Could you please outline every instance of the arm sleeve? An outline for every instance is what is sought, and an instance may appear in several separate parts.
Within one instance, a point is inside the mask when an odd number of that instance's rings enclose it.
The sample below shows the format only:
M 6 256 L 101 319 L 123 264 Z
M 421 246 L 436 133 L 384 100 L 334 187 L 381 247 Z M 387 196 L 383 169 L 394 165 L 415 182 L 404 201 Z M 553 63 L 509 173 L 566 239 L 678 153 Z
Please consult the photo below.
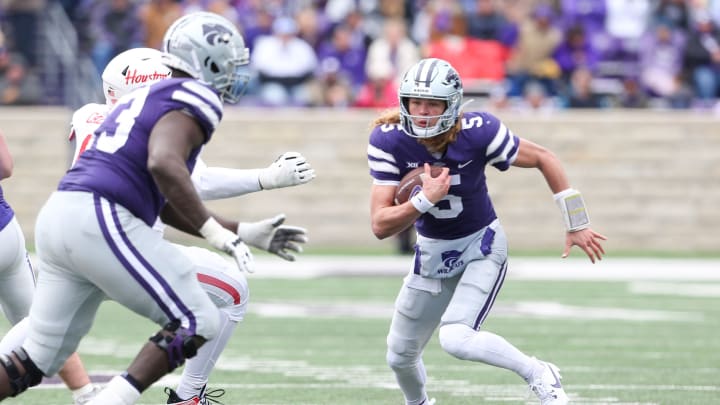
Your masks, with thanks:
M 258 179 L 260 169 L 235 169 L 219 167 L 209 167 L 199 159 L 198 160 L 191 176 L 195 188 L 202 200 L 213 200 L 233 197 L 262 190 L 261 189 Z

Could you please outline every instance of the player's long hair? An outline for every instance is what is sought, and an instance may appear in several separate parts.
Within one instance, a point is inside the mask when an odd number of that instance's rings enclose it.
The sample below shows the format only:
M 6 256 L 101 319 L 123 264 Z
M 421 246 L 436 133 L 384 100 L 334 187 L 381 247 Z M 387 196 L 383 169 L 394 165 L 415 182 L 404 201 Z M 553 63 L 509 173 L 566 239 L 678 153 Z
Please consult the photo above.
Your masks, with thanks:
M 453 142 L 457 139 L 457 135 L 462 128 L 461 121 L 463 113 L 461 111 L 454 126 L 444 133 L 439 135 L 428 138 L 423 138 L 416 140 L 421 144 L 427 148 L 431 153 L 444 152 L 449 144 Z M 382 112 L 380 116 L 375 119 L 372 124 L 373 128 L 379 125 L 390 124 L 400 124 L 400 114 L 398 110 L 391 109 Z

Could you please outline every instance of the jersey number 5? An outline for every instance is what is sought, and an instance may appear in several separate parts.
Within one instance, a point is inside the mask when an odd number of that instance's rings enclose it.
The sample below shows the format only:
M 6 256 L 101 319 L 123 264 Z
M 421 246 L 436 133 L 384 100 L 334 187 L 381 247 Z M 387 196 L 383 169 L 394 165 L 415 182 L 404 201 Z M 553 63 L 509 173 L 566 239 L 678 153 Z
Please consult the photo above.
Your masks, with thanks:
M 463 205 L 461 197 L 453 194 L 448 194 L 427 212 L 436 218 L 441 219 L 448 219 L 457 217 L 463 210 Z M 450 175 L 451 179 L 451 185 L 460 185 L 460 175 L 458 174 Z

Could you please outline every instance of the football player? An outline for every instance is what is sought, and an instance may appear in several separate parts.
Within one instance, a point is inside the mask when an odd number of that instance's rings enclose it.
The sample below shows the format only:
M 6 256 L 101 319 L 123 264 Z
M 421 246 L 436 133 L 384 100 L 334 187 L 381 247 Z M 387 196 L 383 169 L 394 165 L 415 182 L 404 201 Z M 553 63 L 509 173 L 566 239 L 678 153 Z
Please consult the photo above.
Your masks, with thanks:
M 194 404 L 208 395 L 219 394 L 221 390 L 207 390 L 206 385 L 214 365 L 246 311 L 249 293 L 245 276 L 219 255 L 202 248 L 175 245 L 195 263 L 201 285 L 221 311 L 220 335 L 207 343 L 198 351 L 198 355 L 189 360 L 185 366 L 177 391 L 166 388 L 170 404 Z M 91 142 L 95 131 L 117 100 L 137 88 L 170 76 L 170 70 L 161 62 L 162 52 L 149 48 L 134 48 L 119 54 L 108 64 L 102 75 L 106 104 L 90 103 L 80 108 L 73 114 L 70 139 L 77 138 L 73 163 Z M 296 152 L 287 152 L 266 168 L 245 170 L 216 167 L 208 167 L 199 157 L 191 175 L 194 186 L 203 200 L 232 197 L 262 190 L 305 184 L 315 177 L 314 170 L 302 155 Z M 281 225 L 284 217 L 279 216 L 255 223 L 240 223 L 239 233 L 244 242 L 264 250 L 270 249 L 287 260 L 294 260 L 288 249 L 301 250 L 294 242 L 304 242 L 306 232 L 300 228 Z M 158 231 L 163 232 L 163 224 L 159 220 L 154 226 Z M 289 244 L 284 247 L 279 244 L 286 239 Z M 271 248 L 268 244 L 272 239 L 276 244 Z
M 27 316 L 29 312 L 33 293 L 27 294 L 35 290 L 35 275 L 27 254 L 24 236 L 11 207 L 4 198 L 1 185 L 0 188 L 0 306 L 14 328 L 0 342 L 0 353 L 5 353 L 20 345 L 27 334 Z M 58 373 L 59 376 L 72 392 L 75 405 L 84 405 L 98 392 L 98 388 L 92 384 L 77 353 L 72 353 Z M 13 161 L 2 133 L 0 133 L 0 180 L 10 177 L 13 169 Z
M 247 81 L 239 69 L 248 63 L 249 53 L 240 34 L 230 22 L 216 14 L 201 12 L 180 17 L 168 30 L 165 37 L 163 63 L 171 68 L 172 78 L 140 88 L 121 98 L 101 123 L 94 136 L 40 212 L 36 226 L 36 246 L 41 269 L 38 281 L 38 299 L 33 302 L 28 339 L 0 363 L 0 399 L 17 394 L 40 382 L 42 376 L 53 375 L 90 328 L 100 302 L 110 298 L 163 326 L 145 345 L 123 375 L 116 377 L 89 403 L 93 405 L 133 404 L 150 384 L 196 355 L 206 341 L 221 338 L 224 314 L 198 281 L 198 265 L 175 245 L 168 242 L 153 227 L 159 214 L 164 222 L 183 231 L 204 237 L 212 246 L 232 256 L 240 270 L 253 271 L 253 258 L 243 239 L 291 260 L 290 250 L 298 251 L 305 240 L 304 232 L 279 232 L 280 218 L 245 225 L 211 214 L 201 201 L 190 176 L 202 146 L 210 140 L 222 117 L 222 102 L 237 102 Z M 258 173 L 258 187 L 273 186 L 278 169 Z M 224 267 L 208 251 L 203 263 L 214 270 Z M 246 292 L 246 286 L 231 285 L 229 291 Z M 243 296 L 235 296 L 232 305 L 242 305 Z M 216 290 L 226 288 L 216 281 Z
M 564 258 L 574 244 L 583 249 L 593 263 L 602 257 L 604 236 L 592 230 L 580 192 L 572 188 L 558 158 L 549 150 L 515 135 L 497 117 L 485 112 L 463 112 L 463 86 L 457 71 L 445 60 L 424 58 L 406 72 L 399 86 L 399 111 L 387 113 L 376 119 L 367 150 L 370 173 L 373 178 L 371 197 L 371 224 L 373 233 L 381 239 L 394 235 L 414 223 L 417 233 L 413 271 L 406 277 L 398 296 L 387 340 L 387 362 L 394 373 L 408 405 L 431 404 L 425 389 L 426 373 L 422 358 L 423 349 L 439 325 L 439 343 L 445 351 L 459 359 L 480 362 L 513 371 L 526 381 L 543 404 L 566 404 L 568 400 L 556 366 L 527 355 L 503 338 L 481 328 L 502 285 L 507 269 L 507 240 L 490 200 L 484 172 L 487 165 L 505 172 L 510 166 L 539 169 L 558 203 L 567 228 Z M 397 186 L 404 175 L 415 167 L 425 167 L 421 191 L 402 204 L 394 205 L 394 198 Z M 431 176 L 430 165 L 444 167 L 436 177 Z

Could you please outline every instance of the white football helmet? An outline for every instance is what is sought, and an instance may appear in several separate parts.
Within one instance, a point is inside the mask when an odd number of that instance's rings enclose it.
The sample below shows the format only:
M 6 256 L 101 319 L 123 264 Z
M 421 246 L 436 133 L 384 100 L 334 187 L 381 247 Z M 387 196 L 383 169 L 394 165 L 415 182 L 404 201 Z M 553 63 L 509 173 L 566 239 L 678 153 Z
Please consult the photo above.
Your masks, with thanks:
M 116 103 L 118 99 L 135 89 L 169 77 L 172 71 L 166 66 L 162 64 L 161 57 L 162 53 L 156 49 L 148 48 L 134 48 L 125 51 L 114 57 L 108 64 L 102 73 L 103 89 L 107 105 L 112 106 Z
M 398 91 L 400 106 L 401 127 L 407 135 L 417 138 L 429 138 L 443 133 L 456 124 L 460 109 L 463 96 L 463 91 L 461 79 L 457 71 L 446 61 L 435 58 L 421 59 L 406 72 L 401 81 Z M 408 112 L 408 98 L 420 98 L 440 100 L 446 102 L 446 108 L 442 115 L 436 116 L 413 116 Z M 436 124 L 430 127 L 423 127 L 416 125 L 412 120 L 417 118 L 428 119 L 439 118 Z
M 240 72 L 241 66 L 249 64 L 249 51 L 246 47 L 244 40 L 234 25 L 224 17 L 210 12 L 195 12 L 184 16 L 174 22 L 165 34 L 163 41 L 163 60 L 166 65 L 184 72 L 216 89 L 220 94 L 224 101 L 231 103 L 237 102 L 244 91 L 249 79 L 248 75 Z

